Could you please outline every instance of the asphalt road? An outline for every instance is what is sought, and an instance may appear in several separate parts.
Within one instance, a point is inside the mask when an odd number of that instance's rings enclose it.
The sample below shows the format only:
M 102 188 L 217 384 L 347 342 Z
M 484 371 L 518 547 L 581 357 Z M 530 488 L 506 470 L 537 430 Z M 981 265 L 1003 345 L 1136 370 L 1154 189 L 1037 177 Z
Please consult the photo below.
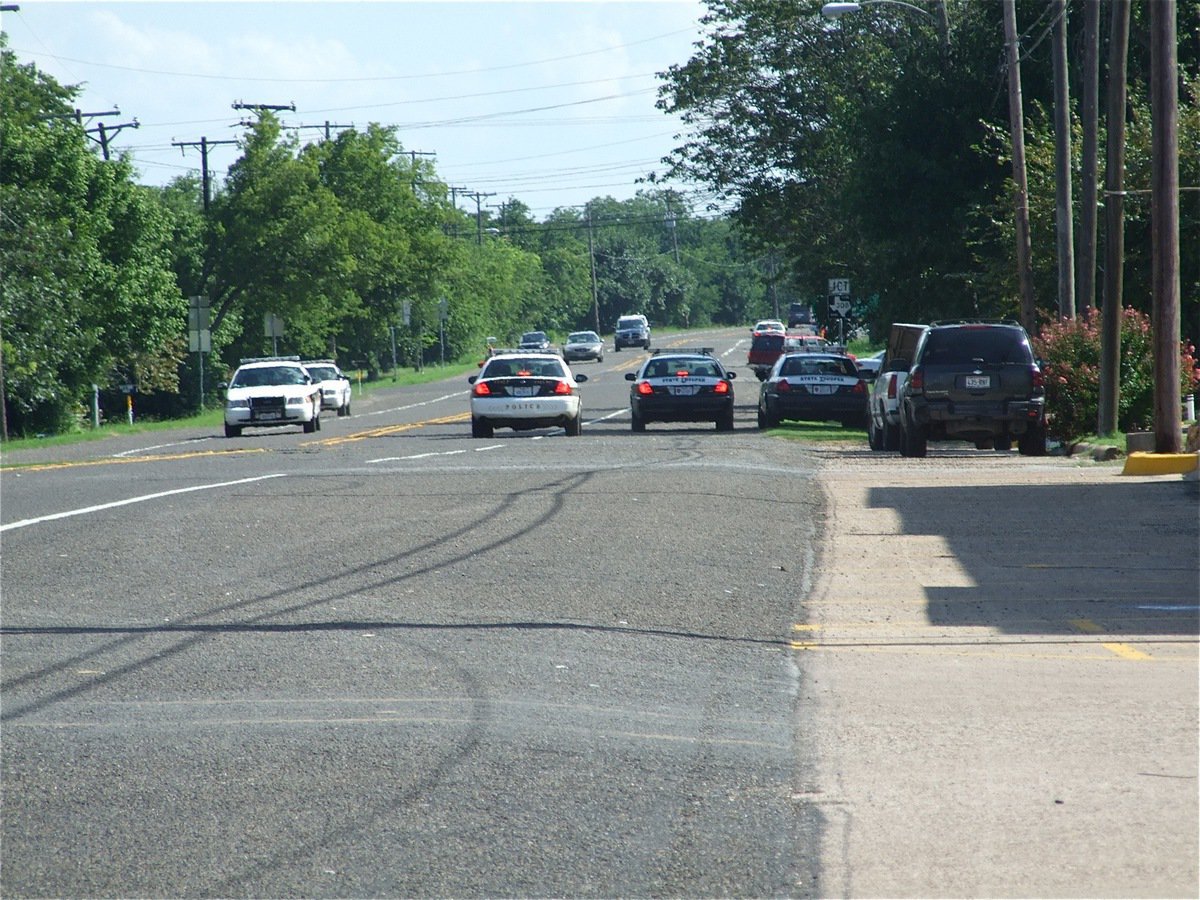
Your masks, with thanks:
M 920 725 L 930 682 L 946 678 L 945 660 L 926 653 L 875 670 L 825 637 L 852 626 L 833 600 L 876 599 L 869 622 L 891 622 L 898 610 L 925 627 L 946 628 L 945 611 L 926 590 L 907 595 L 894 575 L 872 581 L 860 549 L 878 523 L 857 492 L 901 472 L 936 484 L 966 470 L 1027 479 L 1073 472 L 1070 461 L 934 448 L 928 460 L 883 459 L 858 446 L 811 448 L 754 430 L 755 378 L 739 369 L 737 430 L 719 435 L 712 426 L 659 425 L 631 434 L 623 374 L 641 355 L 625 351 L 582 366 L 586 426 L 578 439 L 556 430 L 470 439 L 465 379 L 355 397 L 353 418 L 324 417 L 322 432 L 252 430 L 234 440 L 199 430 L 6 456 L 6 463 L 44 463 L 0 472 L 3 703 L 1 891 L 2 896 L 382 896 L 820 896 L 1005 894 L 1003 871 L 1031 859 L 957 858 L 938 840 L 939 861 L 925 858 L 901 825 L 939 776 L 971 795 L 960 744 L 938 753 L 956 729 L 953 704 L 941 703 L 921 780 L 888 768 L 897 735 Z M 1184 613 L 1174 665 L 1143 669 L 1144 724 L 1169 727 L 1179 788 L 1197 789 L 1187 736 L 1195 628 Z M 1013 846 L 1008 830 L 1045 812 L 1007 805 L 1011 818 L 977 821 L 967 846 Z M 1186 893 L 1194 873 L 1172 842 L 1147 893 Z M 1029 734 L 1033 700 L 993 707 L 1001 734 Z M 888 570 L 932 575 L 979 550 L 971 544 Z M 731 365 L 745 362 L 743 333 L 710 335 Z M 1188 803 L 1176 798 L 1165 824 L 1188 840 Z M 995 671 L 981 684 L 959 666 L 957 694 L 985 696 Z M 1079 895 L 1106 896 L 1107 868 L 1097 879 L 1078 874 Z M 1033 869 L 1014 894 L 1063 883 Z M 1159 593 L 1188 593 L 1187 568 Z M 1089 677 L 1124 679 L 1118 666 L 1099 666 Z M 1087 768 L 1090 748 L 1077 742 L 1073 765 Z M 885 695 L 895 715 L 864 712 Z M 876 776 L 888 783 L 888 804 L 876 803 Z M 1186 548 L 1194 532 L 1184 528 L 1167 549 Z M 1154 853 L 1140 844 L 1129 852 L 1149 867 Z M 993 769 L 986 798 L 1005 779 Z M 1104 827 L 1101 815 L 1074 828 Z

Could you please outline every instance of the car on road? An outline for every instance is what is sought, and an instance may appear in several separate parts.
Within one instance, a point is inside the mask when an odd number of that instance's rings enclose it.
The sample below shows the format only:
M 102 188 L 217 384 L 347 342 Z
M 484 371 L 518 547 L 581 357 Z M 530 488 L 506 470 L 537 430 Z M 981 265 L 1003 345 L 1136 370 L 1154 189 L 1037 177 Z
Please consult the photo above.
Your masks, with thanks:
M 752 335 L 757 335 L 767 333 L 773 333 L 786 334 L 786 327 L 781 320 L 769 319 L 767 320 L 761 320 L 755 323 L 751 330 Z
M 1038 456 L 1046 453 L 1045 389 L 1043 375 L 1025 330 L 1016 322 L 960 322 L 931 324 L 921 337 L 899 397 L 901 455 L 908 457 L 924 457 L 928 441 L 962 440 L 974 443 L 977 449 L 1011 450 L 1014 439 L 1021 455 Z
M 603 361 L 604 347 L 604 342 L 595 331 L 580 331 L 569 334 L 566 342 L 563 347 L 563 358 L 568 362 L 573 362 L 589 360 Z
M 736 373 L 726 370 L 713 355 L 713 348 L 657 350 L 634 372 L 626 373 L 625 378 L 632 383 L 630 389 L 631 429 L 642 433 L 649 422 L 714 422 L 718 431 L 732 431 L 734 427 L 734 394 L 732 382 Z
M 644 315 L 635 314 L 621 316 L 616 324 L 614 336 L 614 350 L 619 352 L 623 347 L 640 347 L 646 350 L 650 350 L 651 332 L 649 322 Z
M 258 358 L 243 358 L 229 383 L 221 382 L 218 387 L 226 390 L 224 417 L 224 432 L 226 437 L 239 437 L 245 427 L 275 427 L 300 425 L 307 434 L 319 430 L 322 398 L 319 386 L 297 356 L 275 356 Z
M 866 411 L 867 383 L 861 376 L 853 359 L 843 354 L 801 352 L 782 355 L 760 386 L 757 416 L 759 429 L 778 427 L 782 420 L 838 421 L 845 427 L 862 427 Z
M 491 438 L 495 428 L 510 428 L 517 431 L 562 427 L 568 436 L 580 436 L 582 424 L 582 404 L 577 385 L 588 380 L 585 374 L 574 375 L 565 361 L 555 353 L 528 353 L 519 351 L 499 352 L 485 361 L 479 373 L 467 379 L 472 386 L 470 401 L 472 436 L 476 438 Z
M 792 302 L 789 306 L 787 321 L 788 328 L 794 328 L 798 327 L 811 328 L 815 327 L 815 321 L 811 304 L 800 302 Z
M 888 341 L 880 373 L 872 384 L 868 399 L 868 442 L 871 449 L 879 451 L 895 451 L 899 449 L 900 433 L 899 408 L 899 393 L 907 376 L 908 368 L 920 338 L 926 329 L 925 324 L 893 323 L 890 329 Z
M 352 386 L 349 379 L 331 358 L 319 360 L 305 360 L 301 363 L 308 371 L 320 388 L 322 399 L 322 409 L 335 410 L 338 417 L 351 415 Z
M 531 331 L 522 334 L 519 341 L 518 349 L 525 351 L 549 351 L 551 343 L 545 332 L 541 331 Z
M 765 380 L 775 363 L 785 351 L 785 345 L 788 339 L 782 332 L 768 331 L 752 335 L 750 346 L 747 353 L 747 364 L 752 370 L 760 381 Z

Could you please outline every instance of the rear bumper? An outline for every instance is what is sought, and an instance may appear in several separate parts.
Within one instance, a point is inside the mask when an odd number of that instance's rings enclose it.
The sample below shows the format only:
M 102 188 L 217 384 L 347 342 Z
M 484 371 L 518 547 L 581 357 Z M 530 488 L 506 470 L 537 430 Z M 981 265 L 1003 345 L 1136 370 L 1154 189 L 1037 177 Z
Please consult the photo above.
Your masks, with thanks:
M 996 403 L 956 403 L 952 401 L 936 401 L 910 402 L 911 419 L 918 425 L 949 434 L 961 433 L 972 434 L 986 433 L 995 435 L 1010 434 L 1015 435 L 1024 433 L 1029 427 L 1045 425 L 1045 405 L 1042 399 L 1023 401 L 1003 401 Z
M 828 420 L 865 419 L 868 410 L 864 397 L 817 396 L 794 393 L 783 395 L 768 395 L 765 400 L 768 413 L 781 419 L 823 421 Z
M 734 403 L 732 396 L 719 397 L 711 396 L 688 398 L 640 398 L 632 401 L 631 408 L 644 422 L 677 422 L 714 421 L 733 413 Z

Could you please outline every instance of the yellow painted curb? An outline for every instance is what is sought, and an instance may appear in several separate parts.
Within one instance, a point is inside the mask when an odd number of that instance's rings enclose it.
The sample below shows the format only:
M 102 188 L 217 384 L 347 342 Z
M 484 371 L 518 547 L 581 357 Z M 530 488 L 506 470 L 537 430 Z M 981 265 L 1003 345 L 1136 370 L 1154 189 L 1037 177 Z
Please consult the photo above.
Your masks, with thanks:
M 1200 453 L 1162 453 L 1133 452 L 1127 456 L 1122 473 L 1124 475 L 1155 475 L 1186 474 L 1197 470 L 1200 465 Z

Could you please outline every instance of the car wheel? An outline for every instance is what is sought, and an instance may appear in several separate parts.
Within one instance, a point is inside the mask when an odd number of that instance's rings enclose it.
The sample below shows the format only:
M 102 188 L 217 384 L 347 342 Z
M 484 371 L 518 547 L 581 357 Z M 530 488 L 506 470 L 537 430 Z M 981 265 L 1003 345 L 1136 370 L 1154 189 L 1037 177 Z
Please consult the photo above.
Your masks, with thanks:
M 1025 433 L 1018 438 L 1018 450 L 1021 455 L 1030 456 L 1046 456 L 1046 434 L 1045 425 L 1030 426 Z
M 873 417 L 869 420 L 867 431 L 869 448 L 874 451 L 878 451 L 882 450 L 882 436 L 879 429 L 876 428 Z
M 597 356 L 596 360 L 598 363 L 602 363 L 604 358 L 602 354 Z
M 344 416 L 348 417 L 351 416 L 351 402 L 348 398 L 344 406 Z
M 493 435 L 493 426 L 485 420 L 473 417 L 472 420 L 472 438 L 491 438 Z
M 315 418 L 305 421 L 302 425 L 302 429 L 304 433 L 312 433 L 316 431 L 316 419 Z
M 884 423 L 882 437 L 883 445 L 882 449 L 893 452 L 897 451 L 900 447 L 901 434 L 899 426 L 891 423 Z
M 568 421 L 565 425 L 565 432 L 567 436 L 577 436 L 581 435 L 582 419 L 581 413 Z
M 990 438 L 985 440 L 980 440 L 975 442 L 975 448 L 978 450 L 989 450 L 994 449 L 994 441 Z
M 631 430 L 634 432 L 645 432 L 646 428 L 646 422 L 638 415 L 636 411 L 631 411 Z
M 615 345 L 614 348 L 614 352 L 618 352 L 619 353 L 621 349 L 619 345 Z
M 994 439 L 994 448 L 996 451 L 1005 452 L 1011 451 L 1012 447 L 1012 441 L 1010 437 L 1006 436 L 1002 437 L 998 437 Z
M 902 456 L 916 458 L 925 457 L 927 453 L 927 436 L 924 430 L 916 426 L 902 426 L 900 451 Z
M 768 428 L 766 416 L 761 406 L 757 410 L 757 426 L 760 430 Z
M 716 430 L 723 432 L 730 432 L 734 430 L 734 418 L 733 411 L 731 410 L 726 413 L 721 415 L 715 422 Z
M 224 429 L 224 433 L 226 438 L 240 437 L 243 429 L 239 426 L 225 424 Z

